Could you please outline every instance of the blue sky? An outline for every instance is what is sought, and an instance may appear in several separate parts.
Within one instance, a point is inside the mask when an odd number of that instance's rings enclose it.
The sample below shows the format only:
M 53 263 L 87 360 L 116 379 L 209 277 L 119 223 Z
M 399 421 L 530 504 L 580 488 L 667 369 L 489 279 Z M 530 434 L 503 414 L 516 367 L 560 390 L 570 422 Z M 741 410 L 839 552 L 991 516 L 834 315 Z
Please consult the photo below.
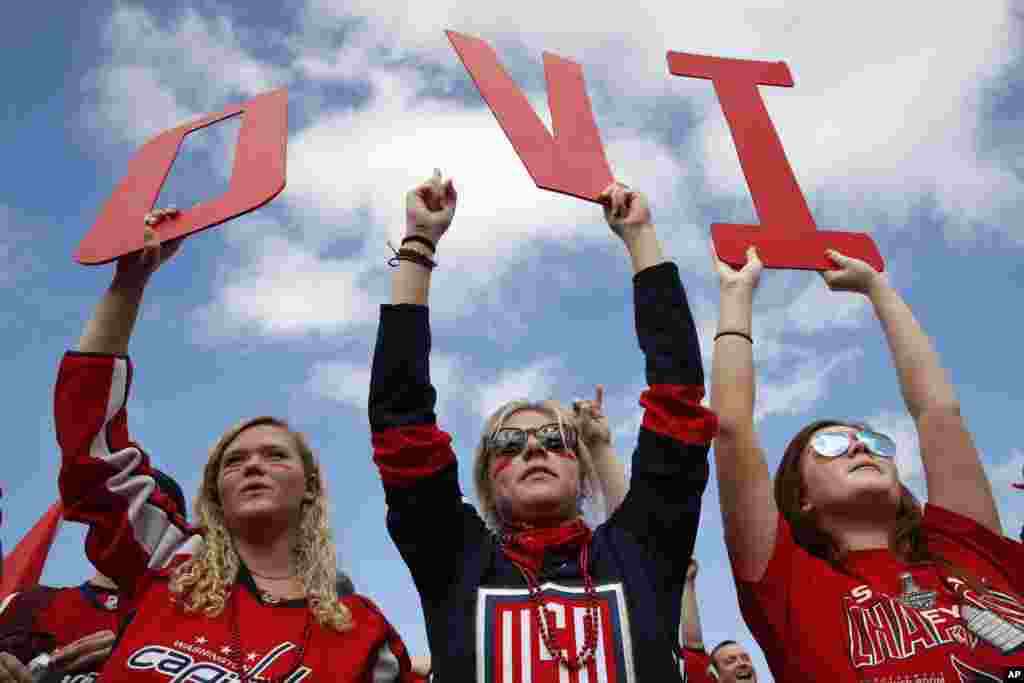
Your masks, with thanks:
M 819 227 L 871 231 L 897 285 L 937 344 L 990 475 L 1006 531 L 1015 537 L 1024 522 L 1024 500 L 1010 488 L 1024 466 L 1024 445 L 1015 428 L 1024 409 L 1020 362 L 1024 173 L 1022 26 L 1014 5 L 988 0 L 931 12 L 876 1 L 840 7 L 811 2 L 736 3 L 693 11 L 662 1 L 626 17 L 580 4 L 522 0 L 495 13 L 467 0 L 412 6 L 391 2 L 310 0 L 273 14 L 241 4 L 82 3 L 59 14 L 37 2 L 7 8 L 0 37 L 10 58 L 0 63 L 6 94 L 0 144 L 7 158 L 0 188 L 0 362 L 8 389 L 2 540 L 10 549 L 55 498 L 58 460 L 52 426 L 52 387 L 60 354 L 74 344 L 112 269 L 79 267 L 71 256 L 140 143 L 163 130 L 283 85 L 290 89 L 288 186 L 278 199 L 253 214 L 192 238 L 151 284 L 131 350 L 137 372 L 129 413 L 134 436 L 194 495 L 208 448 L 229 424 L 254 414 L 280 414 L 309 435 L 326 469 L 341 564 L 394 622 L 414 653 L 426 652 L 425 636 L 414 586 L 385 532 L 383 495 L 370 454 L 365 398 L 378 307 L 389 293 L 386 239 L 401 236 L 403 193 L 438 166 L 457 180 L 460 210 L 438 253 L 432 297 L 435 376 L 441 425 L 454 434 L 464 490 L 472 493 L 468 462 L 484 416 L 501 401 L 520 396 L 571 400 L 604 383 L 619 454 L 628 460 L 638 424 L 643 362 L 634 338 L 628 259 L 594 205 L 536 189 L 442 33 L 446 27 L 488 39 L 546 120 L 541 51 L 548 50 L 581 63 L 614 174 L 649 194 L 660 234 L 690 293 L 706 352 L 715 326 L 717 291 L 706 250 L 711 222 L 756 222 L 732 143 L 709 82 L 671 77 L 664 61 L 668 50 L 788 62 L 797 87 L 761 90 Z M 813 273 L 772 271 L 763 278 L 755 313 L 759 427 L 773 470 L 789 437 L 816 416 L 867 419 L 900 441 L 902 475 L 923 498 L 925 489 L 912 433 L 878 324 L 861 299 L 829 292 Z M 754 646 L 736 608 L 713 481 L 707 491 L 696 551 L 703 568 L 697 583 L 707 644 L 730 637 Z M 160 201 L 186 207 L 225 188 L 236 124 L 215 127 L 189 137 Z M 90 574 L 78 525 L 64 525 L 43 577 L 51 584 L 75 584 Z M 759 651 L 753 647 L 763 680 L 770 678 Z

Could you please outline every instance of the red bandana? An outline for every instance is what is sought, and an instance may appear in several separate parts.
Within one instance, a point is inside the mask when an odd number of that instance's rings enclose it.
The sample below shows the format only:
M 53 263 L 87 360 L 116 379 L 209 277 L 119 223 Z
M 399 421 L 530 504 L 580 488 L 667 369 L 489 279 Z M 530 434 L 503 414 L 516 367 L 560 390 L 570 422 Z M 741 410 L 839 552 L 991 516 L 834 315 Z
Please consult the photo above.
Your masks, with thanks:
M 591 532 L 582 519 L 578 518 L 555 527 L 533 528 L 513 531 L 502 536 L 502 545 L 504 553 L 514 564 L 527 571 L 535 577 L 543 565 L 544 553 L 549 549 L 562 548 L 587 547 L 591 538 Z M 586 567 L 581 567 L 582 572 L 586 572 Z

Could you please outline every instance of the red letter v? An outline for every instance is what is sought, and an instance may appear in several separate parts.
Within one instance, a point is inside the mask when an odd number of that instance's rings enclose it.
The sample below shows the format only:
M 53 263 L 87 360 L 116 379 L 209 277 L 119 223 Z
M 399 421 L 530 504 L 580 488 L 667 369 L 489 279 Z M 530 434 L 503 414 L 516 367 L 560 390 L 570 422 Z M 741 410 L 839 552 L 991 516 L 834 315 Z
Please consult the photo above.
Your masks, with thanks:
M 445 31 L 451 43 L 537 186 L 549 190 L 596 202 L 598 196 L 613 180 L 586 91 L 582 71 L 578 64 L 549 53 L 544 52 L 544 63 L 554 134 L 553 138 L 523 94 L 499 63 L 495 52 L 485 41 L 451 31 Z

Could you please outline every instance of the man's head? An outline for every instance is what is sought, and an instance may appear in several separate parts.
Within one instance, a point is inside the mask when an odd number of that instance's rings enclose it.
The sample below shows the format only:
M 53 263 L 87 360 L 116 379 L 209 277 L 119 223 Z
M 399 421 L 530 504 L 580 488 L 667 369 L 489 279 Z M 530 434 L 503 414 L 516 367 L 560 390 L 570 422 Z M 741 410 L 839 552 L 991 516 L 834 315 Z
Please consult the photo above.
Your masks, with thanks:
M 710 653 L 711 667 L 717 678 L 722 683 L 733 683 L 740 681 L 751 683 L 757 683 L 757 677 L 749 653 L 735 641 L 727 640 L 718 644 Z

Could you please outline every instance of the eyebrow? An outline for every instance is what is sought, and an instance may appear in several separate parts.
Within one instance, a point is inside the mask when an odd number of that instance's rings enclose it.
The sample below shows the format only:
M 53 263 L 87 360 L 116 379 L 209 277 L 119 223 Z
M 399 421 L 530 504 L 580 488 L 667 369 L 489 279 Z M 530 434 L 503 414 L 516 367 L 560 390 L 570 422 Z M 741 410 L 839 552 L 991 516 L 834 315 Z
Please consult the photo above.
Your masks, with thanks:
M 245 455 L 253 451 L 281 451 L 287 454 L 290 454 L 285 446 L 277 443 L 257 447 L 255 448 L 233 448 L 226 451 L 222 454 L 222 459 L 224 459 L 238 455 Z

